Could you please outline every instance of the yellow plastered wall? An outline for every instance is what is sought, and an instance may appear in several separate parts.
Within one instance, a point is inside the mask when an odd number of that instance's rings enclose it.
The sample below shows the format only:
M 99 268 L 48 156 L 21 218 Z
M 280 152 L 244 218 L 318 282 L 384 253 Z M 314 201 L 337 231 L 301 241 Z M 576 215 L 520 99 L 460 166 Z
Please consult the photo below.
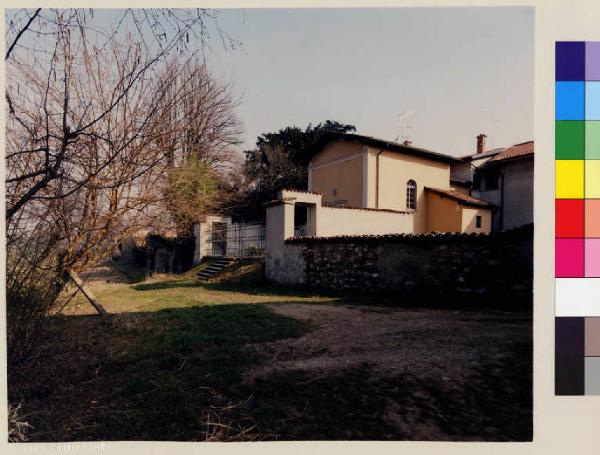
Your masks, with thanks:
M 492 217 L 492 213 L 490 209 L 462 206 L 462 223 L 461 232 L 466 233 L 491 233 Z M 481 215 L 481 228 L 476 228 L 476 217 Z
M 435 231 L 440 232 L 462 232 L 462 214 L 460 205 L 453 199 L 431 192 L 426 192 L 425 196 L 427 205 L 426 215 L 427 223 L 427 231 L 431 232 Z
M 339 201 L 346 201 L 345 205 L 356 207 L 362 207 L 363 185 L 363 166 L 364 156 L 362 144 L 346 141 L 337 141 L 329 144 L 311 160 L 310 179 L 310 185 L 309 190 L 323 194 L 323 203 L 335 203 Z
M 466 206 L 462 205 L 454 199 L 432 192 L 426 192 L 427 208 L 427 230 L 430 232 L 451 232 L 474 233 L 491 233 L 492 213 L 490 209 Z M 481 227 L 477 229 L 476 222 L 477 216 L 481 216 Z
M 383 151 L 379 156 L 379 188 L 376 190 L 376 179 L 370 179 L 369 184 L 369 193 L 374 193 L 376 202 L 375 207 L 381 209 L 406 210 L 406 187 L 409 180 L 414 180 L 418 186 L 416 195 L 417 203 L 415 218 L 415 232 L 427 232 L 427 203 L 425 193 L 425 187 L 449 189 L 450 185 L 450 164 L 418 157 L 387 151 Z M 371 147 L 369 152 L 375 156 L 380 150 Z

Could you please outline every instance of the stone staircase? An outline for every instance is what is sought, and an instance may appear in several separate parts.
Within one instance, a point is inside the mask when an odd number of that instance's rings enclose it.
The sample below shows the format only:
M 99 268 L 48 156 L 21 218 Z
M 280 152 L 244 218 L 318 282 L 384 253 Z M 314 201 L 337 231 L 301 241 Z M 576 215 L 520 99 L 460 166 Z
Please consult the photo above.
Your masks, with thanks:
M 235 262 L 235 258 L 220 257 L 208 259 L 206 262 L 208 264 L 206 268 L 199 272 L 196 275 L 200 280 L 207 281 L 221 273 L 224 270 Z

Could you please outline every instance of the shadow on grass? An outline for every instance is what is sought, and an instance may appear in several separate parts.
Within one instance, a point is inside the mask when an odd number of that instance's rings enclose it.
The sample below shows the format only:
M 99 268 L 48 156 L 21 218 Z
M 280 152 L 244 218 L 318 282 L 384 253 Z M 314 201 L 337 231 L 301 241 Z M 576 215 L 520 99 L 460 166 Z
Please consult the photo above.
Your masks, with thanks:
M 314 296 L 331 297 L 339 297 L 341 293 L 329 290 L 309 288 L 310 287 L 299 285 L 288 285 L 284 286 L 268 283 L 267 281 L 258 283 L 213 283 L 209 282 L 200 284 L 207 289 L 231 292 L 239 292 L 254 295 L 269 295 L 287 297 L 310 297 Z
M 154 312 L 116 314 L 108 321 L 97 316 L 63 316 L 51 318 L 49 335 L 44 339 L 45 356 L 9 373 L 9 399 L 11 403 L 22 401 L 35 432 L 30 435 L 30 441 L 151 440 L 189 441 L 194 440 L 374 440 L 423 439 L 531 440 L 531 337 L 527 336 L 517 342 L 499 336 L 498 347 L 507 355 L 492 361 L 482 357 L 477 368 L 463 380 L 415 376 L 409 373 L 384 374 L 366 365 L 322 373 L 301 370 L 277 372 L 250 382 L 245 382 L 247 370 L 268 360 L 248 349 L 247 344 L 268 342 L 300 336 L 310 330 L 310 326 L 296 319 L 276 314 L 262 304 L 232 304 L 216 306 L 166 309 Z
M 107 261 L 104 265 L 113 269 L 122 276 L 124 281 L 129 284 L 140 283 L 147 278 L 146 273 L 146 269 L 143 267 L 137 267 L 131 264 L 129 264 L 120 260 L 114 261 Z
M 143 291 L 162 290 L 178 288 L 190 288 L 199 287 L 200 283 L 196 280 L 186 279 L 180 280 L 168 280 L 156 282 L 136 284 L 130 287 L 137 291 Z
M 507 354 L 501 361 L 481 360 L 479 365 L 460 382 L 433 376 L 418 377 L 411 373 L 381 374 L 367 364 L 334 372 L 328 375 L 316 375 L 300 370 L 274 374 L 260 379 L 253 385 L 253 405 L 256 419 L 275 432 L 280 440 L 409 440 L 532 441 L 532 350 L 531 339 L 506 344 Z
M 33 362 L 10 371 L 9 380 L 11 402 L 25 401 L 35 432 L 30 435 L 30 441 L 119 440 L 203 440 L 202 428 L 205 410 L 211 407 L 228 407 L 232 402 L 243 401 L 246 391 L 238 392 L 244 371 L 262 360 L 245 347 L 250 343 L 262 343 L 302 335 L 310 328 L 307 323 L 277 314 L 260 304 L 230 304 L 217 306 L 168 309 L 145 313 L 124 313 L 113 315 L 109 321 L 95 316 L 59 316 L 51 318 L 49 335 L 45 338 L 46 352 L 52 352 L 52 359 Z M 83 423 L 73 426 L 73 419 Z

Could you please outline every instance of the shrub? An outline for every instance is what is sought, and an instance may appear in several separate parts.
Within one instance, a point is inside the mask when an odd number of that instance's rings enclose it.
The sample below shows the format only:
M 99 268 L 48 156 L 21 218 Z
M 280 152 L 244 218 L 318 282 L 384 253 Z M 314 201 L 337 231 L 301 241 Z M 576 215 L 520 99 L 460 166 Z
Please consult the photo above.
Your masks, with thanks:
M 24 360 L 34 347 L 43 326 L 44 321 L 50 312 L 60 304 L 59 296 L 66 283 L 66 275 L 56 266 L 47 260 L 37 262 L 32 260 L 24 252 L 9 248 L 7 252 L 7 283 L 6 292 L 8 361 L 10 365 Z

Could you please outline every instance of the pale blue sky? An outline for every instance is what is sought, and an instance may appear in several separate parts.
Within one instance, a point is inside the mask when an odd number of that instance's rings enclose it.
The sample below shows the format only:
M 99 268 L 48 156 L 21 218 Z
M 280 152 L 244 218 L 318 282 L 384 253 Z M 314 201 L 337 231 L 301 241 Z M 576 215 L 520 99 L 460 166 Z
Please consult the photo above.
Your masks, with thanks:
M 291 125 L 304 126 L 329 119 L 356 125 L 358 133 L 393 140 L 401 133 L 396 115 L 403 110 L 414 110 L 407 123 L 412 127 L 408 132 L 415 145 L 454 155 L 461 155 L 475 150 L 475 135 L 483 132 L 488 135 L 488 145 L 498 147 L 533 139 L 533 38 L 534 12 L 532 8 L 395 8 L 387 9 L 274 9 L 220 10 L 219 23 L 231 36 L 242 42 L 242 49 L 224 52 L 215 42 L 208 58 L 212 72 L 223 80 L 231 82 L 243 100 L 237 111 L 245 132 L 245 148 L 251 148 L 258 134 Z

